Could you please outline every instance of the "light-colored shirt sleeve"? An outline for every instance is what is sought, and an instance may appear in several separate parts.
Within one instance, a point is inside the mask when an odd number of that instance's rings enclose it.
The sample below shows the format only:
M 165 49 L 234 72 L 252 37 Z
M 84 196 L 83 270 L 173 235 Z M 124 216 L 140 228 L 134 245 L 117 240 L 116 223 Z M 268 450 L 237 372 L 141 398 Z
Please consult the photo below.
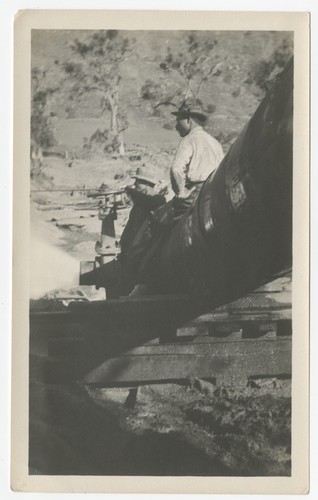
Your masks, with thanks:
M 178 148 L 174 162 L 171 169 L 170 174 L 172 188 L 176 195 L 181 197 L 186 195 L 186 184 L 187 170 L 193 155 L 193 147 L 187 136 L 181 140 Z
M 200 182 L 204 182 L 211 173 L 216 169 L 223 158 L 223 152 L 221 144 L 201 127 L 195 127 L 190 133 L 181 140 L 177 151 L 175 159 L 170 171 L 170 175 L 172 188 L 177 196 L 186 198 L 192 190 L 192 186 Z

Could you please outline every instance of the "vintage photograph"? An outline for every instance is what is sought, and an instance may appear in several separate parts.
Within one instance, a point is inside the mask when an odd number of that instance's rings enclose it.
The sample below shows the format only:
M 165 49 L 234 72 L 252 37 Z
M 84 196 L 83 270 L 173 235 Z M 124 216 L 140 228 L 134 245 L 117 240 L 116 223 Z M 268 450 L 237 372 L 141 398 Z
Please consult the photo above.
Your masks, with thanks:
M 30 477 L 47 476 L 281 477 L 291 479 L 293 468 L 293 285 L 293 227 L 295 34 L 293 29 L 136 29 L 132 28 L 60 29 L 34 27 L 30 32 L 29 103 L 29 190 L 30 236 L 28 368 L 28 440 L 27 473 Z

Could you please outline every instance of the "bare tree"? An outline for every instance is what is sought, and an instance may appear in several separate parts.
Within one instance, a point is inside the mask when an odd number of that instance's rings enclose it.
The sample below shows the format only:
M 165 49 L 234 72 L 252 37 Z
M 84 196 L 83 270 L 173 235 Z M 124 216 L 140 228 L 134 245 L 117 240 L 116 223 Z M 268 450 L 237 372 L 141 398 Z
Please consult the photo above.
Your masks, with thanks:
M 33 67 L 31 74 L 31 86 L 32 90 L 31 107 L 31 160 L 40 165 L 42 164 L 42 153 L 43 149 L 54 145 L 56 142 L 54 131 L 54 127 L 52 121 L 54 114 L 51 110 L 51 107 L 54 96 L 60 89 L 60 82 L 55 77 L 55 86 L 51 85 L 52 78 L 47 74 L 51 72 L 51 69 L 40 67 Z
M 121 79 L 121 67 L 123 62 L 131 52 L 131 43 L 116 30 L 105 30 L 101 31 L 96 31 L 87 37 L 85 41 L 75 40 L 71 46 L 74 55 L 74 59 L 64 64 L 64 69 L 70 80 L 71 86 L 71 93 L 78 97 L 86 96 L 90 93 L 94 93 L 100 96 L 101 112 L 108 118 L 108 112 L 111 116 L 109 129 L 113 139 L 114 149 L 118 151 L 120 155 L 125 155 L 125 150 L 123 132 L 128 124 L 127 119 L 121 109 L 119 92 Z
M 160 82 L 155 82 L 150 79 L 147 80 L 141 89 L 141 99 L 152 102 L 154 110 L 162 106 L 179 106 L 182 102 L 190 97 L 196 99 L 200 102 L 200 93 L 202 88 L 211 76 L 218 76 L 221 72 L 220 68 L 225 58 L 219 57 L 214 49 L 218 40 L 203 39 L 195 32 L 188 32 L 180 45 L 180 50 L 174 51 L 168 44 L 165 55 L 159 62 L 159 67 L 162 72 L 162 77 Z

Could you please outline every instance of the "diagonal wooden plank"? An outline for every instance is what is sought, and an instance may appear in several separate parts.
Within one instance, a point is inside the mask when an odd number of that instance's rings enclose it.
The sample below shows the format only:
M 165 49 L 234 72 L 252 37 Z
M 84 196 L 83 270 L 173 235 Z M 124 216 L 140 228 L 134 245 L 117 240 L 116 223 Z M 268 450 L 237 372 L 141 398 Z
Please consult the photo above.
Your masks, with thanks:
M 170 346 L 144 347 L 122 356 L 107 360 L 81 378 L 82 382 L 90 384 L 113 384 L 148 383 L 156 381 L 180 380 L 192 377 L 214 379 L 219 383 L 229 385 L 237 384 L 252 376 L 266 377 L 284 375 L 291 376 L 291 343 L 289 339 L 281 339 L 279 340 L 244 340 L 228 343 L 219 342 L 211 344 Z

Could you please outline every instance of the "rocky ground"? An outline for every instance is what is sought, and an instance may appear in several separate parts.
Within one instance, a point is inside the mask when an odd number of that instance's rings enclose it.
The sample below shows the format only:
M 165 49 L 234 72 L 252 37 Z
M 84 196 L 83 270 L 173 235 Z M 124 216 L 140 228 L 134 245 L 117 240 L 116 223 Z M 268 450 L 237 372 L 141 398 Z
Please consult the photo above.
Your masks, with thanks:
M 30 472 L 34 474 L 89 475 L 160 475 L 221 476 L 289 476 L 291 471 L 291 444 L 290 437 L 291 415 L 290 382 L 271 379 L 240 390 L 216 388 L 211 384 L 193 380 L 182 386 L 174 384 L 145 386 L 138 389 L 137 400 L 134 408 L 129 408 L 128 389 L 106 389 L 83 386 L 49 386 L 31 380 L 30 393 Z

